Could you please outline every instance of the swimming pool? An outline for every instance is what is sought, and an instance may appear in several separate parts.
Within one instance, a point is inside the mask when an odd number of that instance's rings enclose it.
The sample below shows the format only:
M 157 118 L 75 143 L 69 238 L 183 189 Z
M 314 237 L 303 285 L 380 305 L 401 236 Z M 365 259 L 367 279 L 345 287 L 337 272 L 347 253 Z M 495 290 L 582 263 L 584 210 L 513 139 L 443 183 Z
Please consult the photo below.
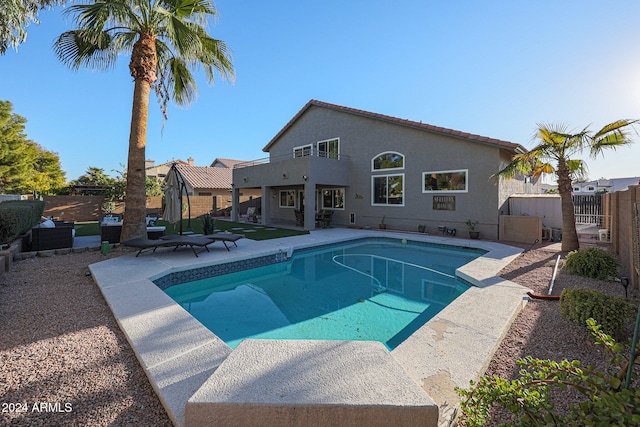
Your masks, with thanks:
M 168 287 L 165 292 L 193 316 L 234 349 L 245 338 L 276 339 L 348 340 L 372 340 L 384 343 L 389 349 L 393 349 L 466 290 L 468 286 L 456 278 L 455 272 L 457 268 L 484 254 L 484 250 L 423 243 L 397 239 L 379 239 L 372 238 L 297 251 L 287 261 Z

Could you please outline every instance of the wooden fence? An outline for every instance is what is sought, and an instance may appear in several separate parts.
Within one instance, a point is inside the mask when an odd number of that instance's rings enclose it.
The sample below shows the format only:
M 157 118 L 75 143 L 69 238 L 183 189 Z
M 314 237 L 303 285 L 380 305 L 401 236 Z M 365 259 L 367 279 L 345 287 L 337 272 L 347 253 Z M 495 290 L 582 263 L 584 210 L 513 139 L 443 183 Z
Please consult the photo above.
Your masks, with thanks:
M 634 185 L 625 190 L 606 195 L 610 200 L 612 220 L 612 243 L 621 265 L 621 271 L 622 275 L 628 277 L 632 288 L 640 289 L 640 243 L 639 245 L 640 237 L 637 222 L 637 210 L 640 203 L 640 185 Z

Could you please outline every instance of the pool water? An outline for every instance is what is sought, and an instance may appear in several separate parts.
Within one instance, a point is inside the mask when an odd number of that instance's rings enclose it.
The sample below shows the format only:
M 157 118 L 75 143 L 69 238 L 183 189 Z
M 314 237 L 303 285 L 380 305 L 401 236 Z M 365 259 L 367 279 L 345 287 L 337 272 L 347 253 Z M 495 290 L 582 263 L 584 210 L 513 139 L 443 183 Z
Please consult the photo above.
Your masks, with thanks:
M 486 253 L 481 250 L 387 239 L 368 239 L 295 252 L 289 261 L 168 287 L 165 292 L 233 349 L 245 338 L 274 339 L 363 340 L 380 341 L 392 350 L 469 287 L 455 278 L 455 269 Z

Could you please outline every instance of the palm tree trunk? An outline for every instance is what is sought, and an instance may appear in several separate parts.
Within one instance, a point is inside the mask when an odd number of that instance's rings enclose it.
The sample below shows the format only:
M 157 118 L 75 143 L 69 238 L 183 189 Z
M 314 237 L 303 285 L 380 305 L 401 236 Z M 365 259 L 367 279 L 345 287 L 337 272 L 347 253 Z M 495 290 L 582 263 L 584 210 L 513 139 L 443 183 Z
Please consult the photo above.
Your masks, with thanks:
M 128 154 L 127 181 L 126 186 L 125 207 L 121 240 L 146 237 L 146 173 L 145 169 L 146 147 L 146 131 L 148 116 L 148 106 L 150 91 L 150 86 L 145 80 L 137 80 L 135 84 Z
M 133 49 L 130 65 L 130 72 L 135 81 L 129 144 L 126 192 L 122 234 L 121 241 L 130 239 L 147 237 L 146 228 L 146 172 L 145 168 L 146 150 L 146 136 L 148 117 L 148 106 L 151 86 L 156 79 L 156 73 L 157 61 L 155 47 L 155 37 L 147 34 L 141 34 Z
M 569 169 L 565 159 L 561 158 L 558 162 L 557 177 L 558 175 L 558 189 L 561 199 L 561 209 L 563 222 L 562 243 L 561 250 L 567 252 L 579 249 L 579 245 L 575 222 L 575 217 L 574 206 L 572 198 L 572 182 Z

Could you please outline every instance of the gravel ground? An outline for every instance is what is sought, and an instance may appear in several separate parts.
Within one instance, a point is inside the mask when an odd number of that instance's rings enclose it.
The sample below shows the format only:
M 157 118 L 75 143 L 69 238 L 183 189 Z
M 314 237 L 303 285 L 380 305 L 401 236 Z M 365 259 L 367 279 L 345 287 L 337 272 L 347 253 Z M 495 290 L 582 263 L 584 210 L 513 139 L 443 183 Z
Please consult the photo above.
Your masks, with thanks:
M 15 262 L 11 270 L 0 278 L 0 426 L 171 426 L 172 424 L 92 278 L 88 275 L 88 265 L 123 253 L 118 250 L 106 256 L 95 251 L 34 258 Z
M 12 270 L 0 278 L 0 425 L 41 426 L 76 425 L 91 426 L 171 426 L 170 421 L 109 309 L 88 272 L 88 265 L 123 253 L 127 249 L 117 249 L 107 256 L 94 251 L 28 259 L 14 263 Z M 487 372 L 511 379 L 516 372 L 515 359 L 526 355 L 546 359 L 577 359 L 605 370 L 609 367 L 607 355 L 594 345 L 592 337 L 586 329 L 573 325 L 560 317 L 557 301 L 531 300 L 519 315 L 492 360 Z M 527 251 L 501 272 L 502 276 L 542 294 L 546 294 L 558 253 L 549 247 Z M 616 284 L 571 276 L 560 271 L 554 286 L 554 294 L 560 294 L 563 288 L 589 287 L 613 294 L 624 295 L 623 287 Z M 568 403 L 574 396 L 565 391 L 557 400 Z
M 560 360 L 580 360 L 584 366 L 591 365 L 597 370 L 603 372 L 610 371 L 609 353 L 596 345 L 590 331 L 563 318 L 560 314 L 558 301 L 531 299 L 516 319 L 494 356 L 485 375 L 496 375 L 508 379 L 518 378 L 518 367 L 515 362 L 517 358 L 528 356 L 540 359 Z M 589 288 L 612 295 L 625 296 L 625 291 L 622 284 L 570 275 L 561 269 L 567 254 L 558 252 L 558 244 L 526 252 L 500 272 L 500 276 L 527 287 L 537 294 L 547 295 L 557 257 L 561 255 L 560 266 L 554 283 L 552 295 L 560 295 L 564 289 Z M 554 400 L 558 409 L 564 411 L 568 405 L 584 398 L 570 388 L 554 394 Z M 495 424 L 509 421 L 504 411 L 498 410 L 495 416 Z M 640 293 L 636 290 L 628 289 L 629 297 L 639 298 Z

